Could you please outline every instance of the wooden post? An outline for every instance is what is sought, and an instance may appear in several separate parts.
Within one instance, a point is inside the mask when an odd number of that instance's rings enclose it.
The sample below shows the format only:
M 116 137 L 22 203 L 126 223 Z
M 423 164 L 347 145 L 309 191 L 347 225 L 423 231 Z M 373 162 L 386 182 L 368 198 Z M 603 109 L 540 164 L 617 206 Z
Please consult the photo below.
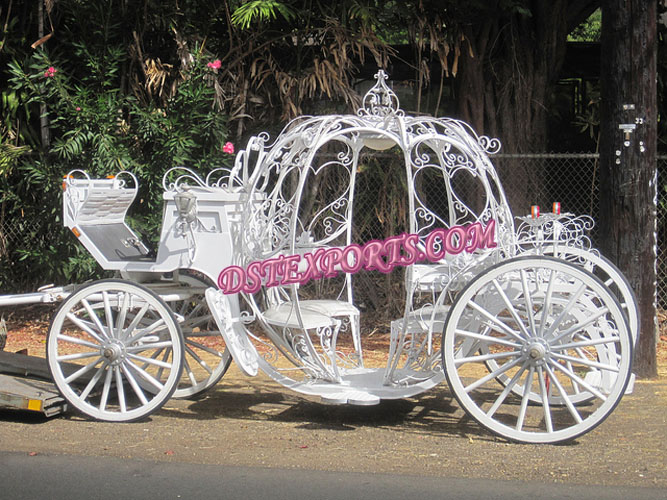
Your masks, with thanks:
M 601 126 L 600 150 L 601 174 L 601 208 L 600 233 L 604 235 L 603 250 L 625 273 L 636 294 L 641 316 L 639 338 L 635 351 L 633 371 L 641 377 L 657 376 L 656 345 L 657 320 L 656 315 L 656 209 L 657 187 L 657 99 L 656 76 L 657 50 L 657 0 L 608 0 L 602 3 Z

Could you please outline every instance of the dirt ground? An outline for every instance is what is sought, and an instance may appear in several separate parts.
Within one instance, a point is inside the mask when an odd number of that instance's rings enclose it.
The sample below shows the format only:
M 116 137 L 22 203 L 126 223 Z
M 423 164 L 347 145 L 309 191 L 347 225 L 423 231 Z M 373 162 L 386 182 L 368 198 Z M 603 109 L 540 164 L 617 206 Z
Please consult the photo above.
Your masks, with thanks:
M 74 412 L 47 420 L 35 414 L 9 411 L 0 412 L 0 450 L 40 454 L 67 454 L 142 458 L 177 462 L 421 475 L 667 488 L 667 336 L 663 335 L 659 347 L 659 379 L 636 381 L 634 394 L 625 396 L 613 414 L 595 430 L 566 445 L 524 445 L 512 443 L 487 433 L 465 415 L 444 383 L 417 398 L 383 402 L 375 407 L 329 406 L 289 391 L 261 375 L 252 379 L 244 376 L 233 366 L 220 383 L 199 400 L 170 400 L 161 410 L 142 422 L 127 424 L 115 424 L 92 421 Z M 15 321 L 9 321 L 10 336 L 5 350 L 11 352 L 27 348 L 30 355 L 43 355 L 46 326 L 43 321 Z

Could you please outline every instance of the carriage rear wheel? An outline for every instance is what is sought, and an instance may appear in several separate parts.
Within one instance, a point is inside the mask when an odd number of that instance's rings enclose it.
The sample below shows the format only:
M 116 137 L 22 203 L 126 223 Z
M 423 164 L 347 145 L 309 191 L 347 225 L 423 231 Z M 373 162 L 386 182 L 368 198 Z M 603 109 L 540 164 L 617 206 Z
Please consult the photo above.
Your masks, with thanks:
M 541 249 L 542 254 L 559 258 L 580 266 L 591 272 L 600 279 L 613 293 L 619 302 L 627 318 L 634 347 L 637 341 L 640 317 L 635 294 L 629 282 L 622 272 L 610 260 L 594 251 L 567 245 L 560 245 L 555 248 L 551 245 Z
M 59 390 L 70 404 L 85 414 L 100 420 L 113 421 L 132 421 L 142 419 L 160 408 L 171 396 L 176 388 L 182 371 L 184 350 L 181 330 L 174 316 L 162 299 L 148 289 L 135 283 L 119 280 L 101 280 L 84 286 L 66 299 L 55 314 L 47 336 L 47 359 L 52 376 Z
M 231 355 L 210 311 L 204 294 L 207 287 L 212 284 L 196 276 L 184 274 L 179 277 L 181 282 L 197 289 L 191 296 L 185 299 L 169 303 L 170 308 L 177 316 L 183 334 L 185 351 L 183 373 L 173 397 L 180 398 L 199 396 L 219 382 L 231 364 Z
M 609 289 L 597 278 L 582 268 L 560 260 L 544 257 L 519 257 L 494 266 L 472 280 L 456 299 L 444 327 L 442 356 L 445 373 L 452 391 L 463 408 L 482 425 L 497 434 L 516 441 L 535 443 L 554 443 L 572 439 L 591 430 L 605 419 L 620 401 L 630 376 L 632 353 L 632 340 L 623 310 Z M 574 406 L 582 393 L 593 395 L 585 405 Z M 563 404 L 553 405 L 554 398 L 558 398 Z
M 619 269 L 605 257 L 591 251 L 569 246 L 559 246 L 557 250 L 559 259 L 563 259 L 579 266 L 591 272 L 607 286 L 619 302 L 627 320 L 632 340 L 633 349 L 636 344 L 638 334 L 639 314 L 635 295 L 628 281 Z M 587 391 L 583 390 L 570 396 L 570 401 L 574 404 L 584 404 L 594 399 L 594 395 Z M 550 405 L 564 405 L 564 400 L 557 394 L 551 393 L 550 398 Z M 489 371 L 497 370 L 498 364 L 493 360 L 488 360 L 487 365 Z M 529 393 L 530 403 L 539 403 L 540 399 L 539 394 Z M 553 245 L 542 249 L 545 255 L 553 256 L 555 252 Z M 510 379 L 505 375 L 499 375 L 498 381 L 504 384 Z M 523 387 L 514 387 L 513 392 L 523 395 Z M 592 369 L 589 378 L 597 377 L 599 373 L 596 369 Z

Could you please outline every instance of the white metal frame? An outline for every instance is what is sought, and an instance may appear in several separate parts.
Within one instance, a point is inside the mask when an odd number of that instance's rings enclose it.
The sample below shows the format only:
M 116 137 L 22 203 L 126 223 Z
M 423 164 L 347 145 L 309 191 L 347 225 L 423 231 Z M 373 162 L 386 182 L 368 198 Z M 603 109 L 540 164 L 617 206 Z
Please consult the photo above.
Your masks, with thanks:
M 455 396 L 472 416 L 492 431 L 514 440 L 552 443 L 585 433 L 606 418 L 631 382 L 630 365 L 638 321 L 633 293 L 620 272 L 590 247 L 586 232 L 593 221 L 565 214 L 519 219 L 518 230 L 490 157 L 500 149 L 499 140 L 477 135 L 466 123 L 454 119 L 406 116 L 381 70 L 356 114 L 296 118 L 270 145 L 267 133 L 254 137 L 237 156 L 233 170 L 216 169 L 205 178 L 186 168 L 170 169 L 163 178 L 165 204 L 159 246 L 154 257 L 124 220 L 138 190 L 137 179 L 127 171 L 107 179 L 91 179 L 85 172 L 71 171 L 63 180 L 64 221 L 104 269 L 119 271 L 125 281 L 91 283 L 68 298 L 71 289 L 41 292 L 37 301 L 67 298 L 49 333 L 48 354 L 57 383 L 79 409 L 98 418 L 113 420 L 138 419 L 157 409 L 177 388 L 183 355 L 187 366 L 188 338 L 183 342 L 179 326 L 215 320 L 229 352 L 247 375 L 256 375 L 260 369 L 285 386 L 331 403 L 376 404 L 382 399 L 409 397 L 429 389 L 447 376 Z M 397 148 L 404 161 L 409 211 L 409 232 L 417 237 L 417 249 L 423 253 L 432 230 L 470 224 L 492 228 L 495 246 L 408 266 L 405 273 L 406 299 L 403 316 L 393 321 L 386 367 L 366 367 L 352 275 L 333 267 L 328 278 L 307 283 L 264 283 L 256 292 L 227 295 L 212 287 L 205 290 L 205 310 L 202 283 L 207 279 L 216 283 L 220 271 L 232 265 L 244 269 L 254 262 L 311 255 L 360 243 L 352 240 L 357 175 L 361 150 Z M 169 349 L 162 351 L 163 334 L 145 336 L 156 352 L 144 364 L 171 370 L 157 394 L 147 389 L 158 379 L 146 377 L 125 353 L 144 348 L 122 332 L 144 327 L 142 301 L 158 312 L 169 333 Z M 115 389 L 122 401 L 122 388 L 109 381 L 112 372 L 120 385 L 127 370 L 136 375 L 127 377 L 136 396 L 148 402 L 127 412 L 88 401 L 96 382 L 104 379 L 103 394 Z M 96 378 L 81 392 L 70 386 L 62 360 L 100 357 L 89 365 Z M 190 395 L 211 386 L 224 374 L 230 354 L 217 351 L 221 364 L 207 377 L 177 390 Z M 507 404 L 509 394 L 518 394 L 522 403 L 514 432 L 493 412 Z M 472 390 L 491 382 L 501 384 L 495 406 L 484 414 L 484 400 L 474 400 Z M 545 428 L 523 430 L 528 401 L 537 404 L 546 422 Z M 575 423 L 557 430 L 550 421 L 556 405 L 565 406 Z M 476 364 L 489 370 L 472 387 L 465 384 L 465 364 Z M 68 318 L 93 340 L 83 341 L 62 332 Z M 553 394 L 548 381 L 554 369 L 569 380 L 569 392 L 554 379 L 559 394 Z M 584 402 L 598 406 L 591 418 L 583 417 L 573 406 Z M 84 347 L 76 356 L 59 352 L 70 344 Z M 177 278 L 182 271 L 203 274 L 192 282 Z M 587 371 L 582 379 L 570 367 L 576 365 Z M 191 310 L 198 312 L 194 320 L 177 312 Z M 351 348 L 341 349 L 343 336 L 349 336 Z M 135 304 L 122 297 L 140 297 Z M 594 270 L 606 283 L 589 273 Z

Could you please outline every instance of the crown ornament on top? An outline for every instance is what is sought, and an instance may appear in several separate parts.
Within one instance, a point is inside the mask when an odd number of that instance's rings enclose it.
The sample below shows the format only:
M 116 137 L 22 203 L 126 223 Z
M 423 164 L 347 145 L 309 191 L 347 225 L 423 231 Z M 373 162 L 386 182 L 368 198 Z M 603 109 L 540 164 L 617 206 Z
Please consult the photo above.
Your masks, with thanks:
M 380 69 L 375 75 L 376 83 L 365 95 L 362 101 L 362 106 L 357 113 L 360 116 L 365 116 L 381 118 L 385 118 L 393 116 L 401 116 L 405 113 L 399 108 L 399 100 L 395 93 L 387 86 L 386 81 L 388 77 L 384 70 Z

